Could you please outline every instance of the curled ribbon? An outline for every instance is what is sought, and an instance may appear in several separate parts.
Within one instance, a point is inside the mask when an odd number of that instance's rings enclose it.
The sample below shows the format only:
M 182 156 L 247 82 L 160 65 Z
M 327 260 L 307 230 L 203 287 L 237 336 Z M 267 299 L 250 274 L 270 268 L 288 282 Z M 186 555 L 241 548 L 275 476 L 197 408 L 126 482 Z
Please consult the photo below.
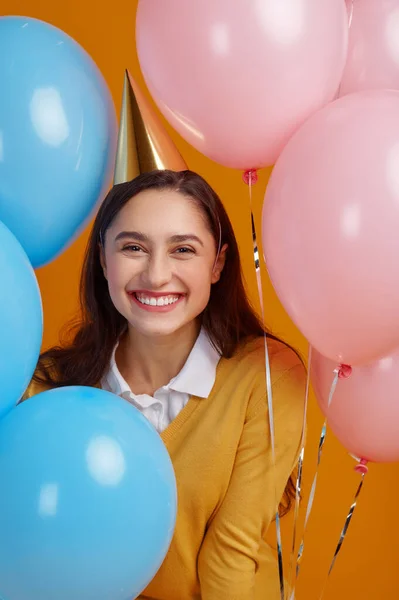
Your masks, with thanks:
M 317 463 L 316 468 L 307 505 L 304 526 L 302 534 L 302 538 L 299 547 L 296 560 L 294 580 L 290 597 L 290 600 L 295 600 L 295 589 L 300 570 L 301 563 L 303 556 L 306 531 L 310 515 L 312 511 L 317 485 L 320 465 L 327 432 L 327 419 L 325 419 L 323 424 L 319 441 Z M 341 368 L 337 367 L 334 371 L 334 376 L 329 394 L 328 403 L 328 407 L 329 407 L 333 398 L 338 381 L 341 376 Z M 310 364 L 307 371 L 310 372 Z
M 320 596 L 320 600 L 322 600 L 324 593 L 326 589 L 329 578 L 334 567 L 336 562 L 337 557 L 340 551 L 345 538 L 354 513 L 356 508 L 358 499 L 363 487 L 365 477 L 368 471 L 367 465 L 367 461 L 365 459 L 361 459 L 359 463 L 355 468 L 355 469 L 361 476 L 360 482 L 356 491 L 355 496 L 345 520 L 333 558 L 329 568 L 328 574 L 325 582 Z

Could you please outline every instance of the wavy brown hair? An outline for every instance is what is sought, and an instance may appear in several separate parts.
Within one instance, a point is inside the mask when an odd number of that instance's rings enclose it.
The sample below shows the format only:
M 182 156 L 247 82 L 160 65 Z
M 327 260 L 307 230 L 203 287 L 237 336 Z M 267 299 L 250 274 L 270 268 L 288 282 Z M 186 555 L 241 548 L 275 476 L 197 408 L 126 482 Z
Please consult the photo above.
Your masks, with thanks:
M 215 347 L 220 351 L 222 356 L 228 358 L 234 354 L 239 344 L 246 339 L 264 335 L 264 329 L 249 301 L 245 290 L 237 241 L 230 221 L 222 203 L 217 194 L 201 176 L 189 170 L 179 172 L 160 170 L 139 175 L 134 180 L 116 185 L 108 193 L 97 214 L 88 242 L 81 275 L 80 296 L 80 321 L 67 325 L 68 336 L 66 342 L 42 353 L 33 379 L 50 387 L 58 387 L 76 385 L 94 386 L 98 384 L 108 368 L 113 350 L 126 325 L 126 320 L 113 305 L 100 261 L 101 248 L 107 231 L 114 219 L 127 202 L 145 189 L 170 190 L 179 192 L 195 203 L 205 217 L 217 247 L 219 243 L 228 245 L 228 256 L 219 281 L 212 286 L 209 302 L 202 315 L 202 324 Z M 290 509 L 296 488 L 290 478 L 280 508 L 283 515 Z

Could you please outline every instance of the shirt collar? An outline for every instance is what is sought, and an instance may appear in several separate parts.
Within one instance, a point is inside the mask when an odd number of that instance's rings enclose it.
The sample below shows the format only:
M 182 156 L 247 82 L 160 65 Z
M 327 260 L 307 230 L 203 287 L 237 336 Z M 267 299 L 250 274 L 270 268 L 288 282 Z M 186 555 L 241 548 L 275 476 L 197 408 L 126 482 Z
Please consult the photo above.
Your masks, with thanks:
M 164 388 L 191 395 L 203 398 L 207 398 L 212 390 L 215 380 L 217 366 L 220 359 L 220 354 L 214 347 L 203 327 L 181 371 Z M 103 379 L 103 386 L 110 390 L 117 395 L 133 394 L 128 384 L 122 376 L 117 366 L 115 359 L 115 354 L 118 344 L 114 348 L 111 358 L 109 370 Z
M 216 375 L 216 369 L 220 358 L 220 354 L 214 347 L 203 327 L 183 367 L 179 373 L 167 386 L 173 390 L 202 398 L 207 398 L 211 391 L 215 381 Z
M 102 387 L 111 391 L 115 394 L 121 396 L 125 394 L 129 395 L 132 393 L 130 388 L 128 384 L 121 374 L 116 363 L 115 356 L 119 343 L 119 341 L 115 346 L 113 351 L 111 357 L 109 368 L 107 373 L 103 378 L 102 383 Z

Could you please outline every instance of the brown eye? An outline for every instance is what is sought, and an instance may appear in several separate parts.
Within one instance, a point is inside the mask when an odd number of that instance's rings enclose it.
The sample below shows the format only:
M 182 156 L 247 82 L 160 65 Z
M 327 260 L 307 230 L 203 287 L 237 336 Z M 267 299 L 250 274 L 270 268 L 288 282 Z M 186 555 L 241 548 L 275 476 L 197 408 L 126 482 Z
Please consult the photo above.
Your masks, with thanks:
M 127 244 L 129 245 L 125 245 L 122 249 L 122 251 L 134 253 L 143 251 L 141 250 L 143 249 L 139 246 L 134 244 Z
M 195 252 L 192 248 L 186 247 L 179 247 L 181 248 L 177 248 L 175 252 L 179 254 L 195 254 Z

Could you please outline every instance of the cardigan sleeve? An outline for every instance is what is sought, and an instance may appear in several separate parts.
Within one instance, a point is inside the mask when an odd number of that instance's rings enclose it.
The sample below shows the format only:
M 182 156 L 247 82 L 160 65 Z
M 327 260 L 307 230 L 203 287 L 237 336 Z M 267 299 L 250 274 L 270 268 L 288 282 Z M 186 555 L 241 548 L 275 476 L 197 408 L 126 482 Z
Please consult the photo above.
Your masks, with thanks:
M 273 386 L 273 407 L 275 426 L 275 469 L 273 465 L 269 431 L 267 401 L 264 394 L 264 389 L 251 399 L 239 445 L 229 486 L 222 504 L 208 527 L 200 552 L 198 566 L 202 600 L 255 600 L 255 577 L 259 564 L 258 560 L 261 541 L 274 517 L 276 508 L 275 493 L 280 500 L 299 456 L 302 430 L 305 390 L 305 372 L 303 366 L 298 364 L 285 372 Z M 276 582 L 270 582 L 270 589 L 262 589 L 262 597 L 275 600 Z

